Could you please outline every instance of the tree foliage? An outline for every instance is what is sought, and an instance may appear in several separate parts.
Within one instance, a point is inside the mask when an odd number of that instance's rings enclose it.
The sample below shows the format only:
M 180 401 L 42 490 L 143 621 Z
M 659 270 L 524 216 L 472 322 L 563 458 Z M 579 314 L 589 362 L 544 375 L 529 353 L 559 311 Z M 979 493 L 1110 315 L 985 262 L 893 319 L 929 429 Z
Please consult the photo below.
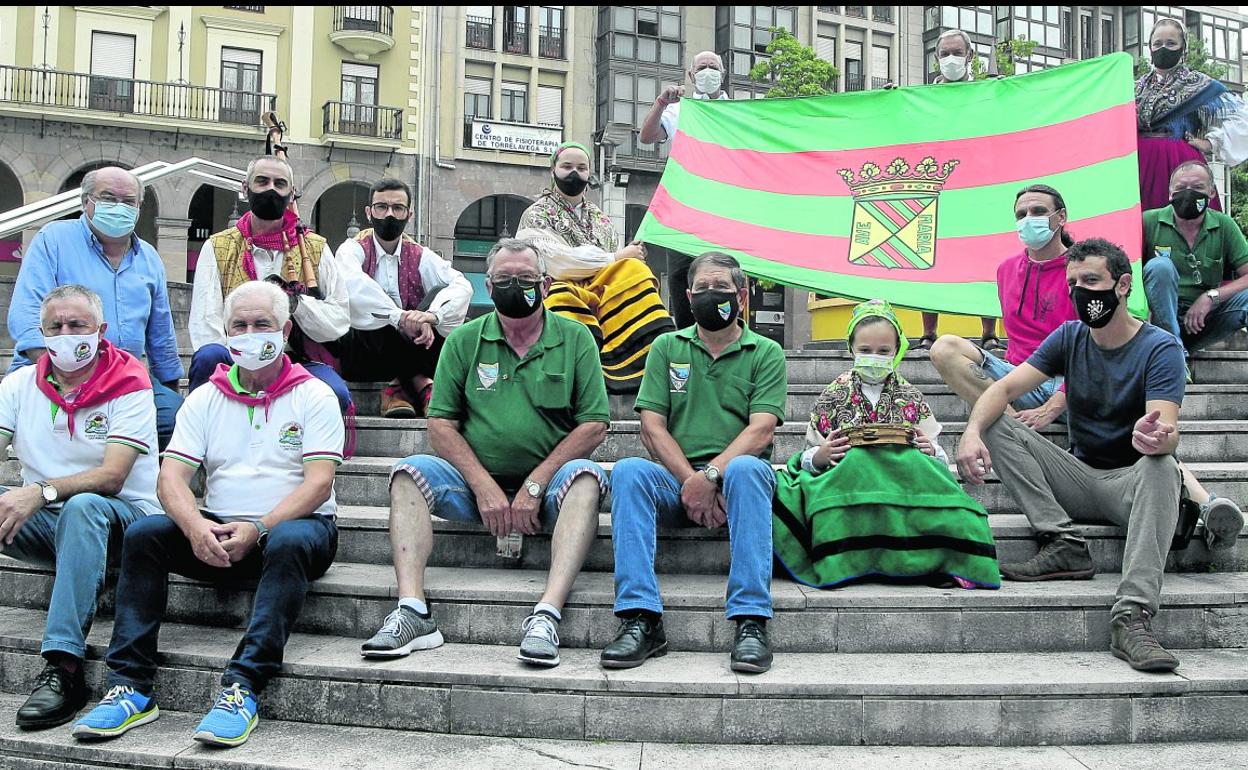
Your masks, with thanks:
M 1205 74 L 1213 78 L 1218 79 L 1225 77 L 1228 72 L 1228 66 L 1213 60 L 1210 56 L 1203 40 L 1199 38 L 1189 40 L 1185 61 L 1188 68 Z M 1151 64 L 1149 58 L 1141 57 L 1136 60 L 1135 71 L 1136 78 L 1141 77 L 1151 71 Z
M 765 98 L 812 96 L 828 94 L 839 71 L 832 64 L 818 57 L 812 47 L 804 45 L 784 28 L 770 28 L 773 35 L 765 50 L 770 57 L 757 63 L 749 72 L 750 79 L 756 82 L 770 84 Z
M 1014 39 L 1005 40 L 995 44 L 993 53 L 997 67 L 997 74 L 1002 77 L 1015 75 L 1017 68 L 1017 62 L 1030 56 L 1039 43 L 1019 37 Z M 979 80 L 988 76 L 988 69 L 981 57 L 977 56 L 972 61 L 972 71 L 974 79 Z

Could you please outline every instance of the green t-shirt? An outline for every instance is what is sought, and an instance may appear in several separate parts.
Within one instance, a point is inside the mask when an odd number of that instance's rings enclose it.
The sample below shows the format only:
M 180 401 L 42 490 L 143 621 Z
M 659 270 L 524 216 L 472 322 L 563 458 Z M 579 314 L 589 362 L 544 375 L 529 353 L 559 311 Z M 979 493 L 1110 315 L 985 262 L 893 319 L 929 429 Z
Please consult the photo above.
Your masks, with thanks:
M 1204 292 L 1217 287 L 1223 282 L 1228 266 L 1233 273 L 1248 263 L 1248 242 L 1232 218 L 1226 214 L 1215 210 L 1206 210 L 1202 228 L 1198 234 L 1194 249 L 1189 246 L 1187 240 L 1176 227 L 1173 205 L 1144 212 L 1144 244 L 1143 255 L 1146 260 L 1161 257 L 1170 258 L 1177 268 L 1179 276 L 1179 303 L 1190 306 Z
M 697 332 L 697 326 L 662 335 L 652 344 L 636 405 L 637 411 L 647 410 L 666 416 L 668 430 L 694 467 L 704 465 L 724 450 L 746 427 L 752 414 L 763 413 L 774 415 L 781 424 L 786 411 L 787 377 L 785 354 L 778 344 L 745 328 L 740 338 L 725 349 L 717 359 L 713 359 Z M 770 460 L 770 445 L 760 457 Z
M 597 346 L 587 327 L 544 310 L 543 334 L 521 360 L 504 339 L 500 322 L 493 312 L 465 324 L 448 335 L 437 365 L 429 416 L 459 421 L 460 432 L 485 468 L 506 489 L 514 489 L 578 425 L 591 422 L 610 423 L 608 400 Z

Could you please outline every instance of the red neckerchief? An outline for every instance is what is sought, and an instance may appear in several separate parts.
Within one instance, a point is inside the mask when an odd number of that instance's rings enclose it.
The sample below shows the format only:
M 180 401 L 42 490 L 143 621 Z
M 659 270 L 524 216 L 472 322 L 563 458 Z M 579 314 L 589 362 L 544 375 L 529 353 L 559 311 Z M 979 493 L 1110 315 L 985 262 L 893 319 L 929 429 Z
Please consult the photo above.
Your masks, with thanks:
M 134 356 L 114 346 L 101 337 L 97 352 L 98 358 L 94 372 L 76 391 L 73 401 L 67 401 L 54 384 L 47 379 L 52 372 L 51 356 L 45 353 L 36 364 L 36 386 L 46 397 L 66 413 L 71 441 L 74 434 L 74 414 L 77 410 L 101 404 L 130 393 L 152 389 L 150 378 L 146 367 Z

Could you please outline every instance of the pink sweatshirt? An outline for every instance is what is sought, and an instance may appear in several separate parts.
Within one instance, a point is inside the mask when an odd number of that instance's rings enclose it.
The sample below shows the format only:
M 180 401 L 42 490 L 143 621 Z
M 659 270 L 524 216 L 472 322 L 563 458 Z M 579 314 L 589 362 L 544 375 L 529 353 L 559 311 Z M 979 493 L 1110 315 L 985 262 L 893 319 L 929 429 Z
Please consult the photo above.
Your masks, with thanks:
M 1037 262 L 1030 259 L 1025 251 L 1001 262 L 997 272 L 997 283 L 1008 345 L 1006 359 L 1016 366 L 1026 361 L 1052 331 L 1066 321 L 1079 320 L 1069 296 L 1064 257 L 1057 257 L 1044 262 Z

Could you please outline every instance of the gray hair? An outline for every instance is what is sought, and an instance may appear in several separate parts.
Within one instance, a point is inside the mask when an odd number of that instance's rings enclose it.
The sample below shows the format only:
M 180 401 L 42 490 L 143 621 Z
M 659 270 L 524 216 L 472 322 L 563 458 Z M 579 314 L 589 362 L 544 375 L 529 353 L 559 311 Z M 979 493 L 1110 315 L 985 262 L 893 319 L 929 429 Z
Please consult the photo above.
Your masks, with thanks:
M 490 273 L 496 257 L 502 250 L 514 253 L 522 253 L 527 250 L 534 254 L 537 270 L 542 275 L 546 275 L 546 262 L 541 252 L 535 243 L 531 240 L 515 238 L 503 238 L 493 245 L 487 254 L 486 263 L 486 273 Z
M 290 301 L 288 295 L 272 282 L 253 280 L 242 284 L 229 293 L 224 302 L 224 320 L 227 325 L 232 315 L 236 304 L 244 299 L 255 296 L 262 296 L 270 301 L 272 307 L 272 311 L 279 328 L 283 328 L 290 318 Z
M 104 322 L 104 312 L 101 298 L 93 290 L 78 284 L 65 284 L 54 288 L 42 300 L 40 308 L 40 322 L 42 326 L 48 307 L 53 303 L 58 301 L 75 298 L 81 298 L 86 299 L 91 308 L 93 317 L 97 326 Z
M 85 203 L 86 197 L 94 193 L 96 182 L 100 173 L 105 171 L 114 170 L 122 171 L 131 177 L 136 187 L 138 205 L 141 205 L 144 197 L 145 187 L 141 179 L 131 171 L 114 166 L 109 166 L 89 171 L 84 175 L 81 186 L 81 196 Z
M 936 42 L 936 49 L 939 50 L 940 42 L 947 38 L 954 37 L 961 37 L 965 44 L 969 57 L 974 59 L 976 52 L 973 43 L 968 33 L 960 29 L 949 29 L 940 35 Z
M 692 287 L 697 272 L 702 268 L 709 265 L 728 268 L 735 286 L 739 290 L 746 287 L 746 277 L 737 260 L 733 257 L 725 253 L 717 251 L 708 251 L 694 259 L 688 269 L 687 278 L 689 286 Z
M 294 182 L 294 173 L 293 168 L 290 163 L 286 160 L 273 155 L 264 155 L 251 160 L 246 168 L 246 184 L 250 186 L 255 174 L 255 169 L 258 163 L 262 161 L 272 161 L 281 164 L 285 166 L 290 176 L 289 181 L 293 188 Z
M 724 68 L 723 59 L 717 52 L 709 50 L 697 52 L 690 61 L 689 70 L 692 71 L 694 65 L 699 58 L 705 54 L 709 54 L 715 57 L 719 65 L 720 70 L 723 71 Z

